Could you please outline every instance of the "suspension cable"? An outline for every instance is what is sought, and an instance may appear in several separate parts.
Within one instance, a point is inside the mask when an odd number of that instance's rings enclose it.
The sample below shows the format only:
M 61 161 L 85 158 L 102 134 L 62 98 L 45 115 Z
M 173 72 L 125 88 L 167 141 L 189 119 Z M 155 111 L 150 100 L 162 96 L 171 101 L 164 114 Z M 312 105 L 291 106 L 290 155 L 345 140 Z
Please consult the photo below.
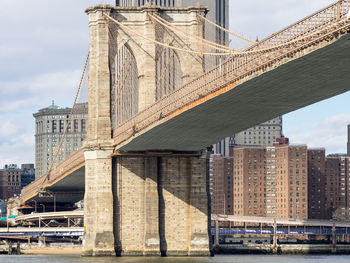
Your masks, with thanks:
M 136 32 L 137 31 L 132 30 L 124 25 L 113 18 L 106 14 L 104 14 L 105 16 L 117 24 L 121 27 L 130 32 L 146 40 L 154 43 L 164 47 L 180 51 L 188 53 L 203 55 L 214 56 L 225 56 L 234 55 L 234 52 L 220 53 L 203 52 L 191 50 L 180 48 L 173 46 L 168 45 L 163 43 L 156 40 L 154 40 Z
M 64 131 L 58 147 L 54 153 L 54 156 L 51 163 L 49 170 L 47 171 L 45 180 L 43 180 L 42 185 L 43 186 L 47 179 L 48 181 L 49 179 L 49 174 L 51 171 L 59 154 L 64 140 L 67 133 L 70 122 L 71 121 L 74 110 L 77 103 L 77 99 L 78 99 L 81 88 L 89 60 L 89 54 L 88 52 L 85 62 L 84 67 L 80 80 L 75 96 L 73 105 L 70 112 Z
M 157 15 L 153 15 L 149 14 L 150 18 L 151 17 L 155 20 L 160 24 L 174 32 L 179 34 L 190 39 L 194 39 L 197 41 L 199 41 L 205 43 L 205 45 L 209 46 L 215 49 L 227 52 L 228 51 L 235 51 L 233 52 L 239 51 L 239 50 L 231 48 L 227 46 L 222 45 L 215 42 L 210 41 L 204 38 L 199 37 L 195 35 L 192 36 L 182 30 L 175 27 L 170 23 L 159 16 Z
M 224 31 L 236 37 L 251 43 L 254 44 L 258 43 L 256 42 L 258 41 L 254 41 L 247 38 L 236 33 L 232 32 L 221 26 L 220 26 L 212 21 L 203 16 L 198 14 L 198 18 L 199 17 L 207 22 Z

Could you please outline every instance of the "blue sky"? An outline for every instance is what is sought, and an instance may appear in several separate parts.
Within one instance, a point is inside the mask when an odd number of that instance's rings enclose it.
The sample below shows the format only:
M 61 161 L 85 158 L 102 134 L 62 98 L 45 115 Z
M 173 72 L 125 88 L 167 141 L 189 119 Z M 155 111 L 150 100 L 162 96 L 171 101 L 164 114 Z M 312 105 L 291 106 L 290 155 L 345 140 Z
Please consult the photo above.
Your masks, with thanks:
M 88 50 L 88 26 L 87 17 L 84 12 L 86 7 L 99 3 L 111 3 L 115 1 L 101 0 L 30 0 L 1 0 L 0 7 L 0 82 L 0 168 L 6 163 L 23 163 L 34 162 L 34 119 L 32 114 L 39 109 L 50 105 L 53 98 L 59 106 L 71 107 L 74 94 L 78 84 L 85 57 Z M 292 143 L 304 143 L 314 147 L 326 147 L 328 152 L 346 152 L 346 126 L 350 121 L 350 92 L 342 95 L 297 111 L 284 116 L 284 134 L 290 138 Z M 230 0 L 230 20 L 231 30 L 253 39 L 257 37 L 262 38 L 292 23 L 333 2 L 329 0 L 264 0 L 252 0 L 248 1 Z

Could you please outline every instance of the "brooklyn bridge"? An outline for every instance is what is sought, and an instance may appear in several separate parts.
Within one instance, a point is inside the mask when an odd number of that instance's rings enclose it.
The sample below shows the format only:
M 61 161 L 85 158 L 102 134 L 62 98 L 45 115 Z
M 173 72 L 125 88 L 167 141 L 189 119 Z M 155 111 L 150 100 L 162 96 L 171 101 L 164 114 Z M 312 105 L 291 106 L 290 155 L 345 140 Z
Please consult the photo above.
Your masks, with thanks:
M 85 232 L 84 255 L 210 255 L 210 221 L 208 165 L 209 146 L 223 138 L 257 124 L 350 90 L 350 0 L 341 0 L 260 41 L 250 41 L 247 48 L 238 50 L 204 39 L 205 28 L 211 21 L 206 18 L 207 8 L 198 6 L 184 8 L 149 5 L 137 8 L 100 5 L 86 9 L 90 30 L 90 45 L 89 54 L 82 78 L 88 78 L 88 122 L 87 137 L 83 147 L 67 159 L 51 168 L 48 173 L 24 189 L 21 198 L 21 204 L 30 203 L 45 190 L 55 194 L 57 202 L 76 202 L 84 197 L 85 207 L 84 212 Z

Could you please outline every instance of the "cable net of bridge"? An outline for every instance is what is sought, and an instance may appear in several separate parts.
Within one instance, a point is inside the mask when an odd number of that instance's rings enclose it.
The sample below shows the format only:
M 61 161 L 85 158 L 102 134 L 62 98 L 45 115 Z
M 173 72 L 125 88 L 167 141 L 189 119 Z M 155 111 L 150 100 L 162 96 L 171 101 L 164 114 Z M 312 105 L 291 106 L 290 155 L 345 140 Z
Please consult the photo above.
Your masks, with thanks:
M 51 155 L 47 157 L 48 169 L 45 174 L 32 183 L 25 187 L 22 191 L 22 197 L 28 197 L 40 188 L 45 188 L 47 185 L 56 180 L 67 172 L 84 163 L 84 156 L 81 152 L 79 145 L 83 144 L 81 140 L 85 138 L 87 121 L 87 120 L 81 116 L 87 116 L 88 103 L 87 105 L 88 97 L 88 79 L 89 55 L 87 55 L 83 71 L 78 84 L 69 114 L 61 117 L 53 122 L 52 123 L 52 129 L 54 134 L 52 136 L 52 142 L 54 146 Z
M 335 36 L 347 33 L 350 27 L 349 16 L 350 0 L 341 0 L 313 14 L 245 49 L 241 51 L 231 49 L 226 52 L 208 52 L 208 50 L 192 50 L 185 47 L 181 47 L 173 46 L 169 43 L 163 43 L 150 39 L 145 39 L 155 43 L 160 46 L 175 50 L 180 53 L 184 52 L 202 56 L 209 56 L 227 58 L 227 59 L 218 64 L 214 63 L 215 67 L 209 70 L 201 76 L 186 84 L 167 95 L 148 108 L 139 113 L 127 121 L 114 128 L 113 134 L 115 139 L 115 143 L 118 144 L 133 136 L 137 132 L 143 129 L 165 117 L 169 116 L 180 108 L 190 104 L 197 100 L 223 88 L 224 87 L 248 77 L 258 72 L 274 65 L 275 62 L 291 57 L 299 51 L 307 48 L 320 42 L 331 39 Z M 137 34 L 118 21 L 108 16 L 106 17 L 122 28 L 128 31 L 131 36 Z M 155 15 L 150 15 L 156 22 L 166 24 L 161 18 Z M 175 35 L 180 33 L 173 31 Z M 200 15 L 199 19 L 204 19 Z M 212 44 L 209 48 L 214 48 Z

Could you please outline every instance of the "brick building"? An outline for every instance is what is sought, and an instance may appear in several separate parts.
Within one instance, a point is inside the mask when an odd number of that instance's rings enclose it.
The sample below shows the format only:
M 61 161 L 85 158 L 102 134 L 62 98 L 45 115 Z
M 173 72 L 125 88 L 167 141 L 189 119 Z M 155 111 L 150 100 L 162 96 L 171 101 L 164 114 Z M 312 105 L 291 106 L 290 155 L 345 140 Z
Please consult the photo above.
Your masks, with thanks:
M 349 178 L 350 174 L 350 158 L 343 155 L 329 155 L 326 157 L 325 168 L 325 218 L 333 218 L 334 212 L 338 209 L 344 210 L 350 207 L 350 182 Z
M 287 138 L 278 138 L 274 146 L 266 147 L 258 147 L 250 146 L 230 148 L 230 158 L 219 155 L 212 155 L 210 170 L 212 201 L 212 213 L 231 214 L 239 216 L 265 216 L 289 218 L 329 219 L 334 218 L 350 218 L 350 157 L 340 154 L 326 155 L 324 148 L 313 148 L 307 149 L 306 145 L 290 146 Z
M 9 199 L 9 198 L 14 196 L 20 194 L 21 190 L 21 174 L 22 170 L 18 168 L 16 164 L 8 164 L 10 165 L 5 165 L 3 169 L 0 169 L 0 199 L 5 200 Z
M 233 160 L 229 157 L 225 157 L 219 154 L 212 154 L 210 160 L 210 166 L 209 170 L 210 176 L 210 182 L 211 204 L 211 212 L 215 214 L 226 214 L 233 215 L 233 172 Z
M 318 149 L 309 149 L 308 152 L 308 201 L 309 199 L 308 206 L 308 218 L 313 219 L 321 219 L 325 218 L 325 199 L 326 201 L 325 192 L 325 148 L 320 148 Z
M 336 212 L 341 215 L 342 210 L 346 210 L 350 208 L 350 182 L 349 178 L 350 174 L 350 158 L 344 155 L 334 154 L 325 157 L 325 149 L 309 149 L 308 168 L 308 175 L 309 187 L 308 191 L 309 201 L 309 219 L 330 219 L 334 217 Z
M 234 215 L 241 216 L 260 216 L 292 218 L 307 218 L 307 168 L 307 149 L 306 145 L 290 146 L 287 144 L 277 145 L 269 147 L 249 147 L 233 148 L 231 151 L 234 160 L 233 171 L 234 171 L 233 190 Z

